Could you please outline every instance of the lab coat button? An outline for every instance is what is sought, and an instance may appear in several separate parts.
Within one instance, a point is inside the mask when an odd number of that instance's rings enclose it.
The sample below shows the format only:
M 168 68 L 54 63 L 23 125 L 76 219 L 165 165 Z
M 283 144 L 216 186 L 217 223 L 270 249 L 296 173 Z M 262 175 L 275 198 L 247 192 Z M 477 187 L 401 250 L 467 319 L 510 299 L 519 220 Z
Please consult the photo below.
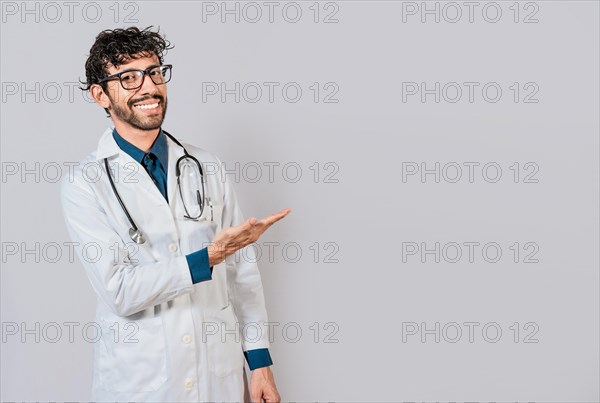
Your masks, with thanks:
M 188 344 L 190 344 L 192 339 L 190 335 L 184 335 L 182 338 L 183 343 Z
M 172 253 L 177 251 L 178 249 L 178 248 L 177 244 L 173 243 L 168 246 L 170 252 L 172 252 Z
M 193 383 L 192 379 L 189 378 L 185 380 L 184 386 L 187 388 L 191 388 Z

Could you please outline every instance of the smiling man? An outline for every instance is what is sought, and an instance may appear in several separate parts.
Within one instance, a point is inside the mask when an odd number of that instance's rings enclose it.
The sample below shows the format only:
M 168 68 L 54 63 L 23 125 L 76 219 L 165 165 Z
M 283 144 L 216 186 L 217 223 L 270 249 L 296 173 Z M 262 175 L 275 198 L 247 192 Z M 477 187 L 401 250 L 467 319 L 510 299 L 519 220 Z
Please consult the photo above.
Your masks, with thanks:
M 94 345 L 92 401 L 207 401 L 280 401 L 270 366 L 272 362 L 268 348 L 267 318 L 261 280 L 251 244 L 274 223 L 286 216 L 290 210 L 286 209 L 260 220 L 253 218 L 244 221 L 232 185 L 219 175 L 208 175 L 203 165 L 221 166 L 219 159 L 203 149 L 180 142 L 161 127 L 167 111 L 167 84 L 171 79 L 173 67 L 163 63 L 163 56 L 172 46 L 157 32 L 132 28 L 103 31 L 98 35 L 87 60 L 85 89 L 108 114 L 113 124 L 101 136 L 97 149 L 79 164 L 73 175 L 62 182 L 61 197 L 67 227 L 98 299 L 96 321 L 101 331 L 100 341 Z M 86 175 L 92 165 L 101 173 L 99 180 Z M 249 388 L 246 381 L 244 357 L 252 373 Z M 232 255 L 242 247 L 244 260 Z M 197 133 L 181 133 L 193 138 Z

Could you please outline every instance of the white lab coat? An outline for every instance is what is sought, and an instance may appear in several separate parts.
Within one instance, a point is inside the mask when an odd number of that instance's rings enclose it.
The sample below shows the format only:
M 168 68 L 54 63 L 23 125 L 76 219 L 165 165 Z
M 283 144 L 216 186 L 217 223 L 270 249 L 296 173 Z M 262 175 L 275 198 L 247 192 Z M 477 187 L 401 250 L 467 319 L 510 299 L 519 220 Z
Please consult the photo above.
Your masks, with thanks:
M 61 198 L 67 227 L 98 299 L 95 328 L 101 331 L 100 340 L 94 344 L 94 357 L 92 401 L 241 401 L 248 399 L 243 351 L 269 347 L 266 324 L 267 318 L 261 280 L 251 247 L 247 247 L 242 259 L 231 255 L 224 263 L 214 266 L 212 280 L 193 284 L 185 255 L 203 248 L 222 228 L 236 225 L 244 221 L 231 184 L 219 174 L 206 175 L 214 210 L 214 222 L 183 219 L 183 206 L 177 188 L 175 165 L 178 158 L 184 154 L 183 149 L 168 139 L 168 204 L 144 168 L 116 145 L 110 128 L 101 136 L 96 152 L 92 153 L 61 184 Z M 140 246 L 132 242 L 128 234 L 130 225 L 111 188 L 104 166 L 105 156 L 109 161 L 118 192 L 136 224 L 147 240 Z M 205 164 L 211 162 L 213 168 L 222 165 L 212 153 L 184 143 L 189 153 Z

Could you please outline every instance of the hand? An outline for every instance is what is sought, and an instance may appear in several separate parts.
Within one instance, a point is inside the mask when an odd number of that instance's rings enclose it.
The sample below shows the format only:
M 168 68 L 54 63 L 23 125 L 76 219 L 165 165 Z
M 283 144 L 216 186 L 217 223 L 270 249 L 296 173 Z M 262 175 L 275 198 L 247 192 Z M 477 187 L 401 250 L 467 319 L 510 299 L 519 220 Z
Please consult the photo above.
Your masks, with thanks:
M 270 367 L 256 368 L 252 373 L 250 383 L 250 393 L 252 402 L 260 403 L 264 400 L 266 402 L 276 402 L 278 403 L 282 400 L 275 385 L 274 378 Z
M 224 261 L 226 258 L 242 248 L 257 241 L 260 236 L 272 225 L 286 216 L 291 212 L 291 209 L 287 208 L 278 213 L 271 215 L 259 220 L 253 217 L 247 220 L 238 226 L 225 228 L 215 236 L 214 240 L 208 247 L 209 264 L 212 267 Z

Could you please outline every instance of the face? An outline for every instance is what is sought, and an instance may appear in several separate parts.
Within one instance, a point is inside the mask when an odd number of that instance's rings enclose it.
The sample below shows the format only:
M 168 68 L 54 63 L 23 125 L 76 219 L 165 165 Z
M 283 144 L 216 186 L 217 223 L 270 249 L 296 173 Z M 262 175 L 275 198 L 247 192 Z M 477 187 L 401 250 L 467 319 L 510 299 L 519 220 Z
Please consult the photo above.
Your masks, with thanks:
M 109 109 L 113 120 L 119 121 L 126 126 L 145 131 L 150 131 L 160 128 L 165 117 L 167 106 L 167 91 L 166 84 L 157 85 L 145 74 L 143 83 L 140 88 L 132 90 L 125 90 L 118 79 L 108 81 L 108 98 L 104 100 L 108 104 L 103 106 Z M 132 69 L 146 70 L 151 67 L 160 65 L 157 55 L 150 57 L 142 57 L 130 60 L 117 68 L 111 65 L 108 69 L 108 76 Z

